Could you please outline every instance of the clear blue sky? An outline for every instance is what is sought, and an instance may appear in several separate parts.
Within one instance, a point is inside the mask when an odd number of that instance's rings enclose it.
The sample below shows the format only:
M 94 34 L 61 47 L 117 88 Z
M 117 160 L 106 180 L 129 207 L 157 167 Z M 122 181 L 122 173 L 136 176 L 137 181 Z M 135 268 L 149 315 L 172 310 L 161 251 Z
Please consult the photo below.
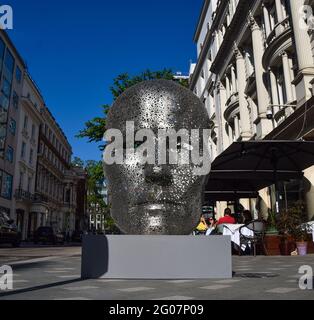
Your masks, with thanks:
M 190 58 L 195 61 L 196 53 L 193 37 L 203 0 L 160 0 L 156 1 L 144 0 L 47 0 L 43 1 L 35 0 L 8 0 L 4 3 L 13 6 L 14 16 L 14 30 L 8 32 L 11 38 L 27 64 L 31 74 L 41 90 L 47 104 L 68 138 L 73 148 L 73 155 L 78 156 L 85 160 L 92 159 L 98 160 L 101 156 L 96 144 L 88 144 L 86 140 L 75 139 L 75 135 L 84 125 L 85 121 L 102 114 L 100 105 L 113 102 L 109 89 L 113 78 L 122 73 L 136 74 L 148 68 L 152 70 L 171 68 L 175 71 L 188 72 Z

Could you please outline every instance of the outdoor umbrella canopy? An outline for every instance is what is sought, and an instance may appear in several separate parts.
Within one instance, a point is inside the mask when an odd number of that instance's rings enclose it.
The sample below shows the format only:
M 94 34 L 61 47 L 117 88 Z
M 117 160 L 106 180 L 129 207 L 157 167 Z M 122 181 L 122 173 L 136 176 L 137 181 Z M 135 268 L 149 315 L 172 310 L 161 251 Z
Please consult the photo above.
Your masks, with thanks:
M 212 166 L 205 189 L 205 193 L 212 194 L 220 194 L 224 193 L 229 196 L 232 193 L 241 195 L 241 191 L 251 192 L 252 194 L 261 189 L 281 181 L 302 178 L 304 170 L 314 164 L 314 142 L 296 141 L 285 141 L 275 140 L 273 141 L 262 140 L 256 141 L 235 142 L 215 159 Z

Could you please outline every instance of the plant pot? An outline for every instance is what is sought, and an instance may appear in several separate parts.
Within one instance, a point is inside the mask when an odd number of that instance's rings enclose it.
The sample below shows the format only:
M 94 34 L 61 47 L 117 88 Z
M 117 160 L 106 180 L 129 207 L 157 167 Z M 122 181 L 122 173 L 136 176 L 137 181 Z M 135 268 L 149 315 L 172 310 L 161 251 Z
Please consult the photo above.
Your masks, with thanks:
M 280 254 L 284 256 L 290 256 L 293 251 L 295 250 L 295 243 L 286 238 L 282 238 L 280 244 L 279 243 Z
M 307 255 L 307 249 L 308 243 L 306 242 L 297 242 L 296 245 L 297 245 L 298 255 L 303 256 Z

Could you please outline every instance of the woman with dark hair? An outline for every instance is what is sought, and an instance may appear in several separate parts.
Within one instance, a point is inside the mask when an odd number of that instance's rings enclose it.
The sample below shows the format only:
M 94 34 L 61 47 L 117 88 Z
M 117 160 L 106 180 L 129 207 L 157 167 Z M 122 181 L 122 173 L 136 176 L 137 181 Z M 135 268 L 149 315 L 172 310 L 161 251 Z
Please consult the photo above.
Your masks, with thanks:
M 213 231 L 215 231 L 216 227 L 216 219 L 215 221 L 214 217 L 210 217 L 208 220 L 208 228 L 206 232 L 206 236 L 216 233 Z
M 253 220 L 251 212 L 248 210 L 244 210 L 243 213 L 243 223 L 246 224 L 250 223 Z
M 208 226 L 206 222 L 205 218 L 203 214 L 201 214 L 199 223 L 196 228 L 197 235 L 198 234 L 205 234 L 208 228 Z

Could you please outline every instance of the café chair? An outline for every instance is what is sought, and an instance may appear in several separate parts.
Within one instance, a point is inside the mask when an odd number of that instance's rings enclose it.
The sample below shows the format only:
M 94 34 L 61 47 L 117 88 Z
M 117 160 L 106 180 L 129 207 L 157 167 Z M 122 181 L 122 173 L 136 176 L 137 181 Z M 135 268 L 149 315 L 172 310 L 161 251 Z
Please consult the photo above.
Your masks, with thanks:
M 248 246 L 249 245 L 254 248 L 253 249 L 254 257 L 256 256 L 256 246 L 259 245 L 262 247 L 265 255 L 268 255 L 267 250 L 265 244 L 265 234 L 266 226 L 264 221 L 260 220 L 253 220 L 240 228 L 239 230 L 240 236 L 240 247 L 239 254 L 240 256 L 241 252 L 242 245 Z M 245 234 L 245 228 L 252 231 L 252 235 Z

